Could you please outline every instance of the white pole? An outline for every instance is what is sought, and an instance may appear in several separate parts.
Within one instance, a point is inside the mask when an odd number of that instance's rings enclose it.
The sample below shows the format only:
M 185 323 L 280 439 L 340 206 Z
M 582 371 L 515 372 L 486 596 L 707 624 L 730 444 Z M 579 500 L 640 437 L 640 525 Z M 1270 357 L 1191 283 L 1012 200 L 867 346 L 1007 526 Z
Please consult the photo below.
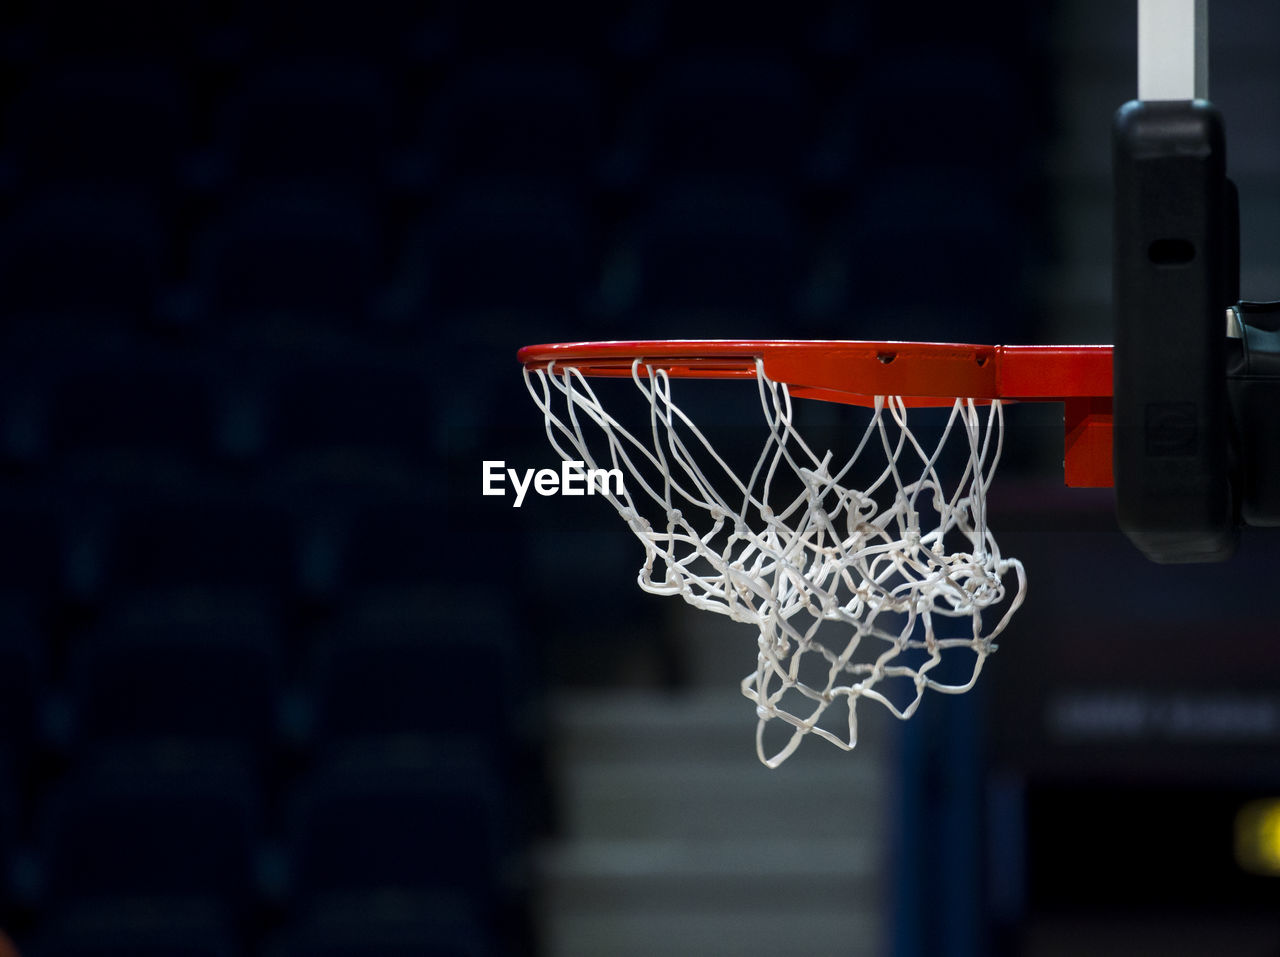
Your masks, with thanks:
M 1208 99 L 1208 0 L 1138 0 L 1138 100 L 1183 100 Z

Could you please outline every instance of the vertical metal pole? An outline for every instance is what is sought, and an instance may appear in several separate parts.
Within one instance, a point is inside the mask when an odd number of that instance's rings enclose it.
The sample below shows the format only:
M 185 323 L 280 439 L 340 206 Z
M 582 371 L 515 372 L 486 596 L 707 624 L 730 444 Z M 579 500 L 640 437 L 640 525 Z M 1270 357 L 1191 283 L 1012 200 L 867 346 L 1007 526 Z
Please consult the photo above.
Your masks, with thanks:
M 1208 0 L 1138 0 L 1138 99 L 1143 101 L 1208 99 Z

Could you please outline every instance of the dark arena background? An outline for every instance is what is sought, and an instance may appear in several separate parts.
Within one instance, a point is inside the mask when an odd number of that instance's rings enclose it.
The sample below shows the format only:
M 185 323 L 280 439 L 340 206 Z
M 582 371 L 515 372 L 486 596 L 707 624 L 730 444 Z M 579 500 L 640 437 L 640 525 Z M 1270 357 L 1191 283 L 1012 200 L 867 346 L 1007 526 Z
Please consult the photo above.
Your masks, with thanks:
M 1028 567 L 1029 597 L 971 695 L 933 695 L 907 724 L 864 706 L 862 740 L 852 754 L 812 740 L 775 772 L 755 760 L 754 710 L 737 685 L 756 663 L 754 635 L 635 586 L 643 550 L 600 498 L 482 496 L 483 461 L 523 470 L 559 466 L 514 355 L 527 342 L 657 338 L 856 338 L 1006 343 L 1111 342 L 1109 123 L 1135 91 L 1136 5 L 1099 0 L 1009 4 L 798 2 L 770 5 L 638 0 L 590 4 L 9 0 L 0 10 L 0 925 L 23 957 L 562 957 L 807 954 L 925 957 L 1280 955 L 1280 640 L 1273 607 L 1280 542 L 1254 530 L 1227 566 L 1154 567 L 1116 532 L 1110 493 L 1061 488 L 1061 422 L 1054 409 L 1009 409 L 1007 451 L 990 503 L 997 538 Z M 1280 298 L 1280 10 L 1264 0 L 1213 3 L 1211 95 L 1227 117 L 1229 167 L 1242 195 L 1244 285 L 1251 298 Z M 759 406 L 755 394 L 713 383 L 690 403 L 731 445 Z M 825 404 L 809 423 L 838 442 L 842 423 Z

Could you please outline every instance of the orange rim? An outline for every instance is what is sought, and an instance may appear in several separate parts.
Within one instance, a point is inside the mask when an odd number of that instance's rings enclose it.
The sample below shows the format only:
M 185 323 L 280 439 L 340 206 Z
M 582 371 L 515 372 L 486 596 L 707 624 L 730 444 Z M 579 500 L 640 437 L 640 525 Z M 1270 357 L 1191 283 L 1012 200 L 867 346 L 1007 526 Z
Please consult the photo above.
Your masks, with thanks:
M 525 346 L 517 357 L 529 369 L 543 369 L 552 364 L 594 377 L 630 376 L 636 359 L 642 364 L 638 374 L 647 375 L 647 367 L 662 369 L 675 378 L 753 378 L 760 360 L 769 379 L 788 384 L 793 395 L 868 406 L 876 395 L 899 395 L 915 404 L 949 404 L 957 398 L 1022 401 L 1063 401 L 1069 398 L 1108 399 L 1112 393 L 1112 347 L 1094 345 L 1006 346 L 942 343 L 821 340 L 658 340 L 561 343 Z
M 1064 480 L 1071 487 L 1107 487 L 1112 485 L 1112 347 L 1105 345 L 990 346 L 969 344 L 827 340 L 654 340 L 562 343 L 526 346 L 517 352 L 526 369 L 573 368 L 585 376 L 616 377 L 632 376 L 634 363 L 639 359 L 638 375 L 647 376 L 649 368 L 661 369 L 673 377 L 726 379 L 755 377 L 758 361 L 769 379 L 787 384 L 793 396 L 871 407 L 877 395 L 901 396 L 908 406 L 950 406 L 958 397 L 980 401 L 1064 402 Z

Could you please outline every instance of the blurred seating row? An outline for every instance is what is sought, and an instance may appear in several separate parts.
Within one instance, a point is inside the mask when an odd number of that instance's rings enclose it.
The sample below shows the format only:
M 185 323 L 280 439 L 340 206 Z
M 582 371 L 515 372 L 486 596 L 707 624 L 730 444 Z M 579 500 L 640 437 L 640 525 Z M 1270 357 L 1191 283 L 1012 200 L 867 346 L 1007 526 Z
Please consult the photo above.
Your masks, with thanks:
M 536 661 L 527 630 L 480 588 L 450 598 L 441 584 L 406 595 L 379 594 L 314 630 L 305 649 L 291 648 L 285 622 L 270 602 L 230 598 L 221 592 L 153 592 L 117 604 L 63 650 L 49 643 L 40 616 L 26 597 L 8 596 L 0 623 L 0 658 L 4 663 L 0 713 L 9 732 L 0 747 L 21 768 L 41 758 L 40 747 L 76 754 L 121 740 L 173 737 L 217 744 L 256 764 L 288 751 L 326 751 L 352 738 L 395 736 L 474 738 L 473 751 L 503 757 L 503 748 L 532 740 L 538 686 Z
M 549 628 L 529 612 L 538 602 L 524 596 L 545 590 L 554 565 L 530 575 L 510 571 L 528 556 L 497 554 L 484 542 L 474 542 L 437 512 L 385 504 L 304 541 L 291 538 L 289 520 L 266 509 L 134 508 L 96 559 L 85 542 L 46 542 L 47 525 L 12 523 L 0 620 L 6 745 L 30 764 L 33 757 L 73 758 L 98 743 L 136 735 L 200 735 L 234 745 L 243 755 L 263 760 L 290 753 L 311 754 L 349 736 L 378 733 L 473 735 L 501 757 L 535 746 L 537 723 L 530 720 L 542 687 L 538 659 Z M 636 559 L 622 543 L 576 574 L 628 580 Z
M 324 457 L 349 459 L 353 468 L 363 462 L 371 474 L 375 464 L 398 469 L 427 487 L 439 432 L 436 384 L 419 366 L 358 358 L 294 363 L 282 370 L 249 357 L 207 353 L 173 354 L 136 350 L 95 353 L 68 348 L 61 356 L 8 362 L 0 393 L 0 458 L 10 470 L 36 469 L 78 475 L 84 483 L 103 481 L 132 460 L 133 476 L 162 478 L 185 466 L 193 481 L 220 466 L 261 464 L 265 458 L 284 471 L 320 465 Z
M 148 63 L 53 65 L 27 79 L 9 106 L 4 167 L 11 190 L 77 180 L 133 186 L 170 205 L 182 191 L 198 194 L 298 177 L 379 192 L 409 194 L 448 187 L 461 177 L 508 176 L 543 179 L 582 196 L 604 189 L 625 191 L 673 177 L 708 176 L 774 181 L 793 191 L 820 186 L 851 187 L 858 177 L 922 160 L 932 151 L 992 178 L 1025 175 L 1025 133 L 1035 121 L 1021 77 L 996 55 L 903 49 L 846 65 L 836 90 L 784 56 L 739 51 L 664 60 L 632 91 L 605 70 L 564 58 L 538 56 L 482 58 L 455 64 L 415 101 L 406 103 L 404 83 L 374 62 L 326 57 L 268 62 L 204 103 L 181 74 Z
M 523 629 L 481 588 L 471 600 L 430 587 L 391 597 L 383 593 L 313 629 L 306 647 L 290 653 L 283 622 L 269 601 L 234 600 L 222 592 L 148 592 L 119 601 L 74 637 L 62 658 L 26 594 L 10 598 L 0 625 L 0 820 L 0 921 L 46 929 L 124 907 L 166 912 L 172 904 L 215 915 L 239 935 L 258 935 L 281 921 L 392 896 L 449 904 L 436 912 L 469 914 L 481 928 L 518 918 L 523 888 L 515 881 L 530 837 L 544 825 L 536 671 Z
M 994 48 L 1031 29 L 1034 18 L 1018 4 L 992 4 L 990 10 L 957 14 L 943 9 L 924 17 L 890 7 L 866 7 L 837 0 L 798 0 L 784 12 L 712 2 L 691 7 L 673 0 L 626 0 L 603 9 L 579 8 L 551 11 L 513 9 L 498 0 L 435 0 L 426 4 L 397 0 L 382 0 L 357 12 L 341 3 L 281 4 L 266 8 L 241 0 L 126 0 L 114 16 L 96 10 L 73 19 L 64 15 L 74 4 L 61 0 L 15 7 L 10 21 L 32 32 L 32 45 L 53 44 L 64 50 L 120 49 L 134 56 L 171 51 L 175 57 L 201 51 L 212 56 L 228 31 L 241 38 L 242 49 L 323 49 L 334 45 L 387 57 L 443 55 L 455 50 L 550 46 L 556 50 L 600 48 L 602 55 L 647 55 L 667 50 L 723 46 L 763 46 L 814 53 L 842 54 L 866 43 L 865 35 L 894 38 L 908 25 L 930 39 L 948 37 L 963 43 Z M 437 37 L 424 45 L 423 36 Z
M 6 531 L 0 562 L 8 587 L 25 589 L 32 598 L 97 603 L 109 595 L 117 598 L 149 590 L 191 587 L 330 602 L 363 594 L 366 590 L 465 579 L 470 572 L 453 564 L 468 553 L 469 543 L 448 538 L 459 528 L 441 499 L 420 488 L 418 498 L 357 499 L 344 504 L 341 485 L 330 497 L 303 500 L 292 509 L 273 502 L 188 495 L 168 500 L 142 501 L 104 494 L 45 508 L 29 503 L 7 503 L 2 513 Z M 482 478 L 477 467 L 474 482 L 478 492 Z M 474 554 L 483 554 L 483 543 L 476 541 Z
M 102 750 L 79 764 L 45 799 L 35 816 L 33 841 L 6 847 L 6 899 L 37 915 L 43 932 L 33 938 L 35 954 L 43 953 L 39 943 L 82 926 L 81 947 L 92 953 L 125 953 L 120 941 L 102 940 L 104 918 L 126 931 L 131 919 L 140 922 L 155 946 L 192 921 L 187 933 L 219 928 L 211 938 L 237 942 L 235 952 L 245 952 L 245 941 L 342 910 L 367 910 L 366 926 L 374 925 L 380 901 L 419 913 L 419 920 L 447 915 L 477 936 L 499 939 L 504 922 L 518 932 L 523 837 L 517 834 L 512 811 L 518 797 L 480 756 L 449 746 L 397 741 L 380 748 L 369 744 L 316 765 L 273 805 L 246 765 L 208 751 L 173 745 Z M 195 937 L 185 946 L 209 946 Z M 79 952 L 52 947 L 51 953 Z
M 482 180 L 456 192 L 416 226 L 389 236 L 376 208 L 348 193 L 280 188 L 242 198 L 189 236 L 167 229 L 151 208 L 124 195 L 75 189 L 32 198 L 0 227 L 0 300 L 10 341 L 66 346 L 69 328 L 87 343 L 122 334 L 166 333 L 202 336 L 206 342 L 260 346 L 364 342 L 435 343 L 482 318 L 497 331 L 532 322 L 548 328 L 579 326 L 603 338 L 765 336 L 796 325 L 816 335 L 842 321 L 915 308 L 948 314 L 956 305 L 999 326 L 1023 290 L 1031 254 L 1022 215 L 1006 189 L 974 182 L 953 168 L 920 166 L 869 182 L 866 197 L 822 232 L 813 229 L 794 206 L 775 193 L 674 182 L 635 216 L 604 231 L 588 206 L 538 188 Z

